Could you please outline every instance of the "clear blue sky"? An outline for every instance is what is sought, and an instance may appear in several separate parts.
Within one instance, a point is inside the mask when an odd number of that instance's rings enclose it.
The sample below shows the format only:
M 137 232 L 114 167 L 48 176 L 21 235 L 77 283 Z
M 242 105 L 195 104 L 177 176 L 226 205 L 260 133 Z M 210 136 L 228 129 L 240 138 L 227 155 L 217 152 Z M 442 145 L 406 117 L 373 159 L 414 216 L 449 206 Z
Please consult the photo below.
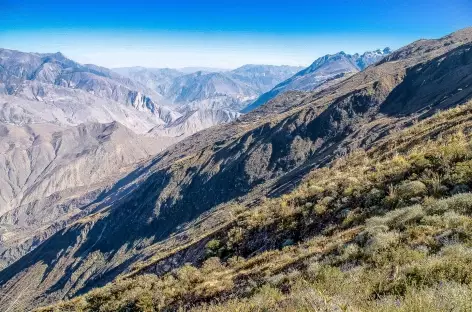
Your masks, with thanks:
M 317 57 L 342 50 L 353 53 L 388 46 L 396 48 L 420 38 L 434 38 L 468 26 L 472 26 L 472 0 L 418 0 L 315 1 L 277 0 L 192 1 L 182 0 L 153 1 L 135 0 L 122 1 L 98 0 L 64 1 L 0 0 L 0 47 L 39 52 L 53 52 L 60 51 L 79 62 L 96 64 L 110 67 L 138 65 L 156 67 L 208 66 L 229 68 L 248 63 L 261 63 L 307 65 Z

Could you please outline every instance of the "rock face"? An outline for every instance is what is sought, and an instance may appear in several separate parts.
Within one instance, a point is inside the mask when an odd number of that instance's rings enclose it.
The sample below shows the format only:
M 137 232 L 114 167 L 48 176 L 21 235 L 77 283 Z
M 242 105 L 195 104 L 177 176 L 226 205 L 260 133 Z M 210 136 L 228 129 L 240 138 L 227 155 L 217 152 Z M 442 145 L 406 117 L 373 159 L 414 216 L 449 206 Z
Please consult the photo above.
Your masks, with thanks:
M 185 222 L 191 222 L 211 210 L 236 200 L 245 203 L 263 195 L 274 196 L 282 194 L 295 185 L 311 168 L 324 165 L 336 158 L 358 148 L 368 149 L 374 143 L 397 129 L 408 127 L 416 120 L 429 116 L 439 109 L 450 108 L 472 99 L 472 29 L 468 28 L 437 40 L 418 41 L 401 49 L 374 65 L 320 91 L 287 93 L 233 122 L 206 129 L 170 147 L 152 159 L 142 164 L 86 207 L 88 214 L 49 237 L 33 250 L 0 272 L 0 307 L 7 307 L 14 303 L 17 309 L 24 310 L 78 294 L 110 281 L 120 274 L 129 270 L 132 265 L 145 260 L 159 252 L 158 244 L 167 239 L 172 240 L 171 234 L 179 231 Z M 261 115 L 262 109 L 270 111 L 273 107 L 273 114 Z M 177 241 L 170 248 L 179 248 L 181 243 Z M 198 229 L 199 221 L 193 224 Z
M 313 64 L 297 73 L 293 76 L 279 84 L 269 91 L 263 94 L 253 103 L 243 109 L 242 112 L 246 113 L 260 106 L 274 98 L 279 94 L 288 91 L 311 91 L 320 88 L 328 82 L 337 82 L 350 76 L 351 75 L 363 70 L 369 66 L 379 61 L 391 52 L 390 48 L 384 48 L 386 49 L 367 52 L 361 55 L 356 53 L 352 55 L 342 52 L 332 55 L 326 55 L 315 60 Z

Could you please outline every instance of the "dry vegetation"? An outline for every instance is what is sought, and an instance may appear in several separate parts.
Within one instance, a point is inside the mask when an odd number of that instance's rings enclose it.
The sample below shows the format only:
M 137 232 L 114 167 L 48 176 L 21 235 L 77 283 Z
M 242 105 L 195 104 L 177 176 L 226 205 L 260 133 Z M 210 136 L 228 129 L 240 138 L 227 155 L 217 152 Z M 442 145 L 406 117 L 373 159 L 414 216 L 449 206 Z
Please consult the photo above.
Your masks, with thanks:
M 167 311 L 171 310 L 218 311 L 472 311 L 472 195 L 469 191 L 472 184 L 472 144 L 470 137 L 469 121 L 472 103 L 439 114 L 387 139 L 370 153 L 359 151 L 339 160 L 330 167 L 315 170 L 295 191 L 276 199 L 264 199 L 260 205 L 251 209 L 239 209 L 233 221 L 206 244 L 207 260 L 199 267 L 186 265 L 163 276 L 148 274 L 124 278 L 79 297 L 41 310 L 46 311 Z

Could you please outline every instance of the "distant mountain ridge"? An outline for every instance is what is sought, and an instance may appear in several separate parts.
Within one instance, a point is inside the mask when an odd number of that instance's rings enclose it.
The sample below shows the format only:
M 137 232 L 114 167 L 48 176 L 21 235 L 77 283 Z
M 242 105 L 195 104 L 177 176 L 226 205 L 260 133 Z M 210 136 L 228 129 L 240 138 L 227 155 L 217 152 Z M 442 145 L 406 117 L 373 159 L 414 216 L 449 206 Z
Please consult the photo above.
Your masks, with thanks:
M 174 122 L 188 113 L 186 108 L 180 111 L 178 107 L 172 106 L 160 93 L 166 93 L 171 79 L 184 74 L 175 70 L 167 69 L 152 70 L 140 68 L 134 69 L 123 69 L 128 78 L 110 69 L 91 64 L 82 65 L 67 58 L 61 53 L 40 54 L 0 49 L 0 106 L 2 110 L 0 114 L 0 122 L 12 123 L 21 125 L 42 122 L 53 123 L 63 126 L 73 126 L 89 122 L 107 123 L 117 121 L 138 133 L 146 133 L 151 129 L 159 125 L 165 126 L 168 130 L 170 124 L 182 129 Z M 212 119 L 198 121 L 196 125 L 188 127 L 194 131 L 202 130 L 201 126 L 212 126 L 221 122 L 228 122 L 230 114 L 223 110 L 213 115 L 222 116 L 222 120 Z M 193 133 L 179 134 L 184 137 Z M 201 117 L 210 116 L 201 113 Z M 158 80 L 160 85 L 153 85 Z
M 381 50 L 369 51 L 362 54 L 357 53 L 352 55 L 346 53 L 342 51 L 335 54 L 329 54 L 319 58 L 313 62 L 310 66 L 300 71 L 293 76 L 279 84 L 269 91 L 263 94 L 254 102 L 243 109 L 242 112 L 246 113 L 266 103 L 281 93 L 288 91 L 311 91 L 321 86 L 326 82 L 335 80 L 339 81 L 353 74 L 363 70 L 367 67 L 377 62 L 387 55 L 391 53 L 391 49 L 387 47 Z
M 111 70 L 98 66 L 89 64 L 83 65 L 66 58 L 61 52 L 50 54 L 27 53 L 13 50 L 0 49 L 0 81 L 2 84 L 4 93 L 12 95 L 18 95 L 18 89 L 25 83 L 29 81 L 34 82 L 50 84 L 57 86 L 83 90 L 94 94 L 98 96 L 108 98 L 123 104 L 132 104 L 138 101 L 144 102 L 148 105 L 150 109 L 163 99 L 156 92 L 136 83 L 132 80 L 121 76 Z
M 136 67 L 132 68 L 118 68 L 114 70 L 147 86 L 160 94 L 170 102 L 178 106 L 188 105 L 190 110 L 199 109 L 221 109 L 237 111 L 244 107 L 264 92 L 268 91 L 277 84 L 296 73 L 302 67 L 266 65 L 258 65 L 248 64 L 233 70 L 210 71 L 200 70 L 189 73 L 182 72 L 177 69 L 157 69 Z

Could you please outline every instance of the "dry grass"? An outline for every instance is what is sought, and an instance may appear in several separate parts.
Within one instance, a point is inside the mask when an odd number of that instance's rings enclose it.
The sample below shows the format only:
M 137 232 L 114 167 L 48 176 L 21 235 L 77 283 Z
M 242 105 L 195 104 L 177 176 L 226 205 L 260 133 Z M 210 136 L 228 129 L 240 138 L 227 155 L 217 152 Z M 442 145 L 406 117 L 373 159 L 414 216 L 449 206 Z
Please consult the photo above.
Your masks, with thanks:
M 236 213 L 233 219 L 212 233 L 212 239 L 206 245 L 208 259 L 199 267 L 186 265 L 160 277 L 150 274 L 129 276 L 82 296 L 45 309 L 42 311 L 166 311 L 171 310 L 216 311 L 470 311 L 472 307 L 472 195 L 467 192 L 472 183 L 472 147 L 468 130 L 472 103 L 437 115 L 416 125 L 400 134 L 396 134 L 369 153 L 359 151 L 337 161 L 331 167 L 314 170 L 295 191 L 276 199 L 265 199 L 256 207 Z M 434 134 L 438 128 L 443 135 Z M 420 141 L 427 137 L 429 141 Z

